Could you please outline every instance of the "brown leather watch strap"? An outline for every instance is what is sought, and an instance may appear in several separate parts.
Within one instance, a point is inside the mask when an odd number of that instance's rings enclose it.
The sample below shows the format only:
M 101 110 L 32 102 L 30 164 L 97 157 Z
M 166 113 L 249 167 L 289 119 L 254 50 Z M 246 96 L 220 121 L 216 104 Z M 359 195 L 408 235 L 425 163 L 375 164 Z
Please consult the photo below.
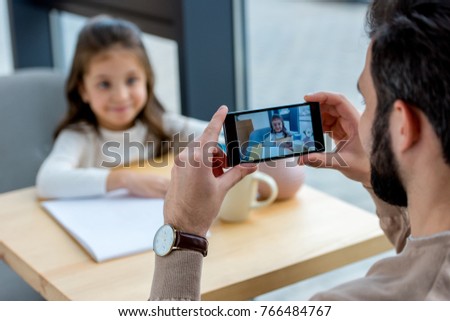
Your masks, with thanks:
M 208 242 L 206 238 L 196 235 L 180 231 L 176 231 L 176 239 L 174 244 L 172 248 L 175 249 L 184 249 L 197 251 L 201 253 L 205 258 L 208 250 Z

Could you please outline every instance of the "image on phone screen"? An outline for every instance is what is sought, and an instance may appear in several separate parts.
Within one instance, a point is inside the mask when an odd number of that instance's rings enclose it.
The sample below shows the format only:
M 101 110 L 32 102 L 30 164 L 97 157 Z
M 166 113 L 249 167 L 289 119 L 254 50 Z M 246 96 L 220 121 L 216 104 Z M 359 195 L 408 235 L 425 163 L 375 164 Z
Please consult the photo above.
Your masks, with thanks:
M 228 162 L 232 166 L 245 162 L 257 162 L 301 155 L 312 152 L 320 152 L 324 150 L 324 141 L 320 113 L 320 107 L 318 103 L 302 103 L 302 104 L 283 106 L 254 110 L 238 112 L 230 112 L 227 116 L 224 125 Z

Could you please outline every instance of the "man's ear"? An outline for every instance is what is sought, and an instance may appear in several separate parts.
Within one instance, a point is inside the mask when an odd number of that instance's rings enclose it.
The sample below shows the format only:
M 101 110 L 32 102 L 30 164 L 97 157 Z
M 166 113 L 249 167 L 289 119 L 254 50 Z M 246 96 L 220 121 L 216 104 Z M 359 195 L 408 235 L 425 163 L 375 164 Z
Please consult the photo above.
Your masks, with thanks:
M 402 100 L 397 100 L 394 102 L 393 111 L 391 117 L 391 125 L 392 135 L 396 136 L 392 138 L 397 142 L 400 152 L 404 152 L 414 145 L 420 138 L 421 128 L 420 120 L 417 109 L 411 105 L 406 103 Z

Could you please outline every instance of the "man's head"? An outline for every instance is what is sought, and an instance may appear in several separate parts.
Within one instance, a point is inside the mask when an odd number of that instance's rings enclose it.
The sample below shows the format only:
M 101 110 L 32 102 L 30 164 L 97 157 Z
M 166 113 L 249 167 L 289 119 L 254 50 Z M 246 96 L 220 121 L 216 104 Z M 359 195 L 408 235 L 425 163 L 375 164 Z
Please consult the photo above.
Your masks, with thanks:
M 388 3 L 375 0 L 368 15 L 369 32 L 372 40 L 368 52 L 366 65 L 358 84 L 367 100 L 367 109 L 362 117 L 362 123 L 372 123 L 371 147 L 372 184 L 376 194 L 384 200 L 392 204 L 406 206 L 405 176 L 400 163 L 395 155 L 392 141 L 396 139 L 392 134 L 392 118 L 393 110 L 400 110 L 416 132 L 420 132 L 420 126 L 413 123 L 426 118 L 440 147 L 441 156 L 447 165 L 450 165 L 450 7 L 449 1 L 425 1 L 399 0 Z M 415 137 L 411 136 L 409 145 L 404 150 L 414 145 Z

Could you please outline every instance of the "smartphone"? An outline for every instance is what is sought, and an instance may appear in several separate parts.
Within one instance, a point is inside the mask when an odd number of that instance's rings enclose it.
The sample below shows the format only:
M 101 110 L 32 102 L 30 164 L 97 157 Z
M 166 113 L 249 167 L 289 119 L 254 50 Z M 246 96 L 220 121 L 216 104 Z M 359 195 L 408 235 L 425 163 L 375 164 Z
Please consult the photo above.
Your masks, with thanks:
M 320 110 L 320 104 L 316 102 L 308 102 L 299 104 L 236 112 L 229 112 L 223 125 L 226 145 L 227 160 L 228 166 L 235 166 L 241 163 L 254 163 L 302 155 L 313 152 L 323 152 L 325 149 Z

